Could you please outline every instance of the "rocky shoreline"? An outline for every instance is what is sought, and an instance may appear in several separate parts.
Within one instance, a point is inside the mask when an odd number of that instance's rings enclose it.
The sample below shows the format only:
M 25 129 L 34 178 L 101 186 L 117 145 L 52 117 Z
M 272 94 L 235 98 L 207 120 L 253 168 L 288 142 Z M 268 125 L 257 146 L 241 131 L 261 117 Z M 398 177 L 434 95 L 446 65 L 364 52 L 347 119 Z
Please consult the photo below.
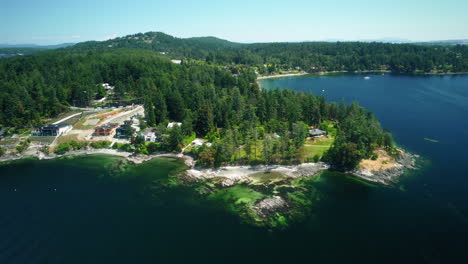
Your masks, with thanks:
M 0 162 L 5 162 L 29 158 L 35 158 L 41 160 L 53 159 L 63 157 L 101 154 L 106 155 L 119 156 L 136 165 L 146 162 L 159 157 L 167 157 L 181 159 L 189 169 L 185 171 L 184 176 L 185 180 L 193 181 L 197 181 L 218 178 L 222 187 L 232 186 L 238 183 L 249 183 L 250 179 L 249 176 L 258 173 L 266 172 L 269 173 L 279 173 L 288 178 L 297 178 L 301 177 L 312 176 L 323 170 L 329 170 L 331 166 L 323 162 L 315 163 L 305 163 L 297 165 L 262 165 L 250 166 L 246 165 L 234 166 L 228 166 L 217 168 L 206 168 L 194 167 L 196 163 L 192 157 L 178 153 L 157 153 L 149 155 L 136 154 L 119 150 L 109 149 L 88 149 L 71 151 L 61 155 L 55 154 L 47 154 L 37 151 L 21 154 L 11 155 L 0 157 Z M 416 161 L 420 156 L 406 152 L 402 152 L 400 156 L 396 159 L 396 166 L 386 170 L 374 171 L 363 169 L 358 169 L 346 172 L 355 176 L 371 182 L 389 185 L 397 182 L 400 176 L 408 169 L 416 169 Z
M 417 169 L 416 160 L 421 156 L 413 154 L 406 152 L 402 152 L 400 156 L 396 160 L 397 166 L 386 170 L 378 171 L 372 171 L 363 169 L 359 169 L 348 172 L 358 177 L 368 181 L 382 184 L 387 185 L 393 184 L 397 182 L 399 178 L 406 170 L 413 169 Z
M 187 180 L 197 182 L 202 180 L 219 179 L 219 182 L 222 187 L 228 187 L 240 183 L 251 183 L 252 179 L 250 176 L 260 173 L 279 173 L 283 175 L 287 178 L 296 178 L 316 175 L 320 171 L 329 169 L 329 165 L 320 161 L 319 163 L 302 163 L 304 164 L 286 166 L 282 165 L 267 165 L 245 166 L 229 166 L 217 168 L 200 168 L 196 167 L 186 171 L 183 177 Z
M 192 157 L 178 153 L 158 153 L 150 155 L 143 155 L 112 149 L 88 149 L 68 152 L 62 155 L 53 154 L 47 155 L 41 152 L 29 152 L 19 155 L 12 155 L 0 158 L 0 162 L 16 160 L 31 157 L 41 160 L 65 157 L 101 154 L 121 157 L 133 164 L 140 164 L 159 157 L 169 157 L 183 160 L 188 169 L 174 176 L 178 183 L 188 187 L 206 199 L 212 199 L 216 197 L 225 203 L 227 207 L 246 221 L 257 226 L 265 226 L 271 228 L 282 228 L 297 220 L 297 215 L 303 215 L 305 211 L 309 210 L 315 198 L 310 194 L 314 192 L 314 186 L 303 182 L 315 181 L 315 177 L 323 171 L 330 170 L 330 165 L 322 162 L 312 163 L 306 163 L 295 165 L 281 165 L 229 166 L 217 168 L 205 168 L 195 167 L 195 162 Z M 359 169 L 347 172 L 361 179 L 385 185 L 394 184 L 407 169 L 416 169 L 416 160 L 419 156 L 402 151 L 400 156 L 389 169 L 373 171 L 364 169 Z
M 124 158 L 128 161 L 136 165 L 145 162 L 149 161 L 155 158 L 164 157 L 177 158 L 183 160 L 185 164 L 189 167 L 194 167 L 194 161 L 192 157 L 186 155 L 174 153 L 157 153 L 149 155 L 136 154 L 119 150 L 111 149 L 88 149 L 86 150 L 78 150 L 70 151 L 64 154 L 46 154 L 42 152 L 38 151 L 30 152 L 23 154 L 10 155 L 6 156 L 0 157 L 0 162 L 5 162 L 18 160 L 28 158 L 35 158 L 39 160 L 45 160 L 59 158 L 64 157 L 68 157 L 86 155 L 95 155 L 99 154 L 106 155 L 116 156 Z

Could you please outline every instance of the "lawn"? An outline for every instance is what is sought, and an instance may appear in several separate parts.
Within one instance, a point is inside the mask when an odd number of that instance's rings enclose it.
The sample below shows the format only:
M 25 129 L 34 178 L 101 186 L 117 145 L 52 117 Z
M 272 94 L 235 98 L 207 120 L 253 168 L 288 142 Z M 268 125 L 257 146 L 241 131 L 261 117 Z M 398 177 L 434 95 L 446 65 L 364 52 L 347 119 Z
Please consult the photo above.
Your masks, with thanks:
M 331 146 L 333 144 L 334 138 L 333 138 L 329 136 L 328 137 L 324 137 L 313 139 L 308 139 L 305 144 L 304 148 L 305 152 L 305 156 L 306 160 L 310 160 L 311 159 L 316 155 L 320 156 L 321 158 L 324 154 Z
M 46 122 L 49 124 L 56 122 L 67 117 L 77 113 L 79 113 L 82 111 L 76 110 L 72 111 L 66 112 L 60 114 L 56 117 L 52 118 Z M 68 119 L 67 121 L 64 122 L 68 123 Z
M 55 137 L 51 136 L 32 136 L 28 138 L 33 142 L 41 144 L 51 144 L 55 139 Z
M 309 145 L 324 146 L 331 146 L 334 140 L 332 137 L 324 137 L 326 136 L 319 138 L 308 138 L 306 141 L 305 145 Z
M 67 134 L 69 135 L 64 135 L 59 137 L 57 140 L 56 144 L 58 145 L 63 143 L 67 143 L 71 141 L 79 141 L 78 138 L 78 134 Z
M 304 146 L 306 160 L 310 159 L 308 158 L 312 158 L 316 155 L 322 157 L 324 154 L 329 148 L 330 147 L 314 146 Z

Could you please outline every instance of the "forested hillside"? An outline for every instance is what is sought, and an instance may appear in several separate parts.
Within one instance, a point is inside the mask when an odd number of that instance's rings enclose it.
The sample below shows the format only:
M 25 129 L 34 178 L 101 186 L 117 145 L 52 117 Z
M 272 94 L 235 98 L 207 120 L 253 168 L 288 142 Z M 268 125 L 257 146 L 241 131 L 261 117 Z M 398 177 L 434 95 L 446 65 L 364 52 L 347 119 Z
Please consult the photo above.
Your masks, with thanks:
M 0 126 L 29 127 L 65 111 L 71 106 L 88 107 L 92 100 L 102 98 L 106 93 L 101 84 L 108 83 L 115 87 L 110 101 L 126 104 L 144 104 L 147 123 L 151 126 L 165 126 L 169 121 L 183 122 L 182 129 L 173 129 L 171 133 L 179 133 L 190 136 L 195 132 L 198 137 L 204 137 L 213 142 L 213 146 L 201 148 L 193 152 L 202 165 L 217 166 L 234 162 L 250 162 L 251 152 L 255 160 L 270 163 L 304 161 L 303 147 L 309 126 L 321 127 L 324 121 L 335 123 L 337 131 L 332 147 L 323 158 L 338 168 L 355 168 L 361 159 L 369 158 L 376 148 L 386 148 L 390 153 L 394 151 L 392 135 L 381 128 L 373 114 L 355 104 L 348 106 L 343 103 L 328 102 L 322 97 L 285 90 L 261 90 L 256 82 L 257 72 L 267 63 L 266 71 L 275 71 L 277 67 L 299 67 L 309 70 L 354 70 L 375 69 L 386 63 L 394 71 L 410 72 L 415 69 L 439 67 L 460 71 L 466 70 L 467 47 L 463 46 L 450 47 L 383 44 L 379 43 L 300 43 L 238 44 L 214 38 L 179 39 L 160 33 L 147 33 L 101 42 L 86 42 L 69 48 L 0 60 Z M 181 65 L 169 60 L 176 58 L 186 59 Z M 181 142 L 176 141 L 173 149 L 179 148 Z M 181 138 L 179 134 L 170 138 Z
M 206 165 L 220 165 L 231 161 L 236 152 L 247 145 L 253 151 L 252 147 L 260 138 L 267 144 L 263 159 L 268 162 L 293 162 L 302 161 L 301 148 L 304 143 L 308 125 L 318 126 L 325 120 L 345 121 L 349 116 L 363 118 L 374 124 L 376 129 L 366 131 L 346 141 L 354 146 L 350 154 L 357 158 L 367 157 L 375 146 L 382 146 L 386 144 L 384 140 L 386 134 L 371 115 L 356 105 L 348 106 L 325 102 L 325 98 L 286 90 L 268 91 L 260 89 L 255 81 L 256 76 L 251 68 L 243 68 L 238 76 L 220 66 L 203 64 L 174 64 L 159 53 L 146 50 L 124 49 L 115 49 L 106 51 L 91 50 L 87 51 L 64 50 L 48 52 L 22 57 L 7 59 L 0 63 L 0 123 L 9 126 L 28 126 L 41 123 L 42 118 L 54 116 L 72 106 L 87 106 L 91 100 L 98 96 L 101 88 L 100 84 L 106 82 L 115 86 L 115 96 L 123 99 L 130 103 L 144 103 L 148 125 L 152 126 L 163 125 L 170 121 L 183 122 L 182 133 L 189 135 L 194 132 L 201 137 L 207 136 L 214 139 L 215 143 L 212 148 L 200 150 L 197 154 Z M 272 133 L 278 135 L 282 140 L 271 140 Z M 357 151 L 362 151 L 362 155 L 355 155 Z M 358 127 L 362 123 L 352 123 Z M 363 144 L 362 138 L 367 139 Z
M 398 73 L 431 72 L 468 72 L 468 45 L 430 45 L 348 42 L 335 42 L 267 43 L 241 44 L 210 37 L 180 39 L 158 32 L 148 32 L 114 39 L 103 42 L 89 42 L 77 44 L 74 48 L 78 50 L 93 49 L 138 48 L 147 49 L 164 53 L 174 59 L 191 58 L 205 61 L 209 63 L 225 65 L 240 64 L 257 67 L 260 73 L 273 72 L 282 69 L 288 69 L 298 67 L 308 72 L 331 71 L 346 71 L 387 70 Z

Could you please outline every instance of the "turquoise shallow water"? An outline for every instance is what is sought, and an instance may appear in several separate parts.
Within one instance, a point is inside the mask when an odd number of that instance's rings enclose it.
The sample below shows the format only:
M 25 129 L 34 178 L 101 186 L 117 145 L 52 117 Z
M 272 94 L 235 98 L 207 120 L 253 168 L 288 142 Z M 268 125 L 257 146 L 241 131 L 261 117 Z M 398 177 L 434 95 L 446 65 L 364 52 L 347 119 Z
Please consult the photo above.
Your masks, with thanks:
M 468 109 L 468 76 L 423 76 L 371 75 L 367 81 L 360 75 L 337 75 L 339 76 L 301 77 L 261 81 L 264 88 L 278 87 L 323 94 L 330 100 L 357 100 L 366 107 L 374 111 L 384 126 L 391 130 L 400 145 L 425 157 L 429 163 L 424 169 L 404 177 L 396 188 L 370 186 L 346 177 L 328 174 L 313 185 L 319 190 L 320 201 L 316 202 L 307 220 L 284 231 L 270 231 L 243 224 L 236 215 L 231 215 L 221 208 L 197 200 L 188 189 L 177 188 L 168 190 L 160 185 L 169 175 L 184 167 L 180 162 L 168 159 L 158 159 L 137 167 L 127 166 L 118 158 L 98 156 L 42 161 L 27 160 L 0 165 L 0 263 L 197 263 L 224 262 L 289 263 L 293 262 L 338 263 L 348 262 L 371 263 L 461 263 L 467 258 L 466 246 L 468 242 L 468 159 L 468 123 L 466 116 Z M 437 139 L 437 144 L 423 138 Z

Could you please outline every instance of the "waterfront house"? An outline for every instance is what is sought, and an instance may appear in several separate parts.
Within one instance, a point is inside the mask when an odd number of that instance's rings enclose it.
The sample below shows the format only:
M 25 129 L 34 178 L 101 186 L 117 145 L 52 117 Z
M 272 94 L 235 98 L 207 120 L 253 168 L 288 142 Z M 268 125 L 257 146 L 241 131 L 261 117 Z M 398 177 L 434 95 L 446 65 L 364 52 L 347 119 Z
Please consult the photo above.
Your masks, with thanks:
M 45 126 L 41 126 L 33 128 L 32 133 L 33 136 L 59 136 L 64 135 L 69 132 L 72 128 L 73 127 L 69 124 L 65 123 L 61 123 L 57 124 L 50 124 Z
M 116 123 L 110 123 L 108 124 L 102 125 L 94 128 L 94 132 L 93 135 L 96 136 L 109 136 L 113 133 L 114 129 L 119 125 Z
M 148 130 L 146 131 L 141 134 L 144 138 L 145 142 L 156 142 L 158 141 L 158 137 L 156 136 L 155 132 L 151 131 L 152 130 Z
M 321 137 L 327 135 L 327 132 L 319 129 L 313 129 L 309 130 L 309 132 L 310 136 L 316 138 Z

